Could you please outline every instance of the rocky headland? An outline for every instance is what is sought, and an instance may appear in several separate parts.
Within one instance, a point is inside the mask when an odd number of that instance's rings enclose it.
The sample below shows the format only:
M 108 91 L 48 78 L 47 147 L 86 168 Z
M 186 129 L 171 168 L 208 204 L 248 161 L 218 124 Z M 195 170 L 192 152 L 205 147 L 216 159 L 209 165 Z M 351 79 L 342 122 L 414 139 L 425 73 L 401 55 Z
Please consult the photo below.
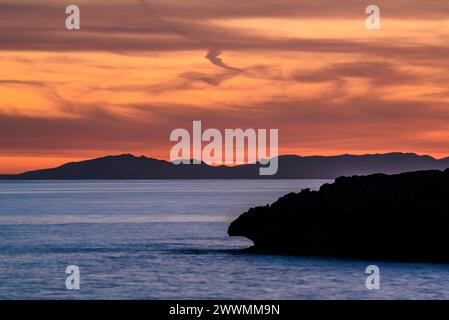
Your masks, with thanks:
M 449 261 L 449 169 L 442 171 L 436 170 L 412 172 L 392 175 L 378 174 L 337 178 L 334 183 L 323 185 L 319 191 L 303 190 L 298 193 L 291 193 L 282 197 L 272 204 L 253 208 L 244 213 L 230 224 L 228 231 L 229 236 L 241 236 L 252 240 L 254 244 L 250 251 L 285 254 L 398 260 L 417 261 Z

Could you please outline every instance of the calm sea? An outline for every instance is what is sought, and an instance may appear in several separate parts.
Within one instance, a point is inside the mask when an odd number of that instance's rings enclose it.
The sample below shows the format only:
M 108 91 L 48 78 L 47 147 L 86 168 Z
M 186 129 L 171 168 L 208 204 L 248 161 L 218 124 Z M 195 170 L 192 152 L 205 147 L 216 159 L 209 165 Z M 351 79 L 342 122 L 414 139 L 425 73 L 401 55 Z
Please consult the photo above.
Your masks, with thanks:
M 252 244 L 247 239 L 229 238 L 226 233 L 228 224 L 249 207 L 273 202 L 281 195 L 307 187 L 315 189 L 327 181 L 316 180 L 240 181 L 147 181 L 34 181 L 0 182 L 0 299 L 252 299 L 449 299 L 449 264 L 417 264 L 266 255 L 244 254 L 240 250 Z M 381 273 L 381 290 L 367 290 L 365 286 L 365 268 L 371 264 L 379 266 Z M 66 290 L 65 281 L 67 276 L 65 272 L 68 264 L 80 267 L 80 290 Z

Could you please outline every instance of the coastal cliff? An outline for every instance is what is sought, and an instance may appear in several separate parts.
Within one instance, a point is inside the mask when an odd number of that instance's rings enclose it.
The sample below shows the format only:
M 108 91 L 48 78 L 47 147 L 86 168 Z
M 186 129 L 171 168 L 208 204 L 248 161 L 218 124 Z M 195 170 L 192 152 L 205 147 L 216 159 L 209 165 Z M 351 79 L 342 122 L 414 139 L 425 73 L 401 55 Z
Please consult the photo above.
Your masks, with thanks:
M 412 172 L 393 175 L 378 174 L 337 178 L 334 183 L 323 185 L 319 191 L 302 190 L 298 193 L 291 193 L 282 197 L 272 204 L 250 209 L 230 224 L 228 231 L 229 236 L 242 236 L 254 241 L 251 251 L 271 253 L 377 259 L 429 261 L 449 261 L 449 169 L 442 171 L 437 170 Z

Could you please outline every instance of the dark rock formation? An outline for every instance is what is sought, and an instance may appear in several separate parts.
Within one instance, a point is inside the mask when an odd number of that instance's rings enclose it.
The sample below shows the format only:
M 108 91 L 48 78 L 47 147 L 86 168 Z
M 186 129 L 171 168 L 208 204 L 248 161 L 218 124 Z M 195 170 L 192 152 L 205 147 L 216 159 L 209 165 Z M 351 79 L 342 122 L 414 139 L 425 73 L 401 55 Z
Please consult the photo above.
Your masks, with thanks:
M 303 190 L 299 193 L 289 193 L 270 205 L 251 209 L 232 222 L 228 230 L 229 236 L 245 236 L 254 242 L 253 251 L 305 255 L 363 258 L 365 259 L 382 259 L 449 262 L 449 168 L 445 171 L 427 171 L 411 172 L 394 175 L 377 174 L 366 176 L 340 177 L 332 184 L 323 185 L 319 191 Z

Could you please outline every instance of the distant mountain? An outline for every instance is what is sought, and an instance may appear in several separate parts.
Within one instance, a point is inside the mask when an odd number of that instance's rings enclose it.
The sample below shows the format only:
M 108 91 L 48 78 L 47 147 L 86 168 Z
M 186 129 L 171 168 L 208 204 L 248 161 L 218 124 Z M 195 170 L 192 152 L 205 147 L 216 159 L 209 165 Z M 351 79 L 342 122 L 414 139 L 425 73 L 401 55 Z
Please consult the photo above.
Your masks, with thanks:
M 110 156 L 84 161 L 68 163 L 56 168 L 32 171 L 14 175 L 0 175 L 0 179 L 22 180 L 53 179 L 333 179 L 340 176 L 365 175 L 375 173 L 384 173 L 391 174 L 412 171 L 449 168 L 449 158 L 437 159 L 427 156 L 422 156 L 411 153 L 390 153 L 386 154 L 354 155 L 324 156 L 311 156 L 303 157 L 295 155 L 287 155 L 279 156 L 279 169 L 276 175 L 270 176 L 259 176 L 259 164 L 250 164 L 231 167 L 225 166 L 210 166 L 204 163 L 197 165 L 175 165 L 167 161 L 144 157 L 139 157 L 129 154 Z

